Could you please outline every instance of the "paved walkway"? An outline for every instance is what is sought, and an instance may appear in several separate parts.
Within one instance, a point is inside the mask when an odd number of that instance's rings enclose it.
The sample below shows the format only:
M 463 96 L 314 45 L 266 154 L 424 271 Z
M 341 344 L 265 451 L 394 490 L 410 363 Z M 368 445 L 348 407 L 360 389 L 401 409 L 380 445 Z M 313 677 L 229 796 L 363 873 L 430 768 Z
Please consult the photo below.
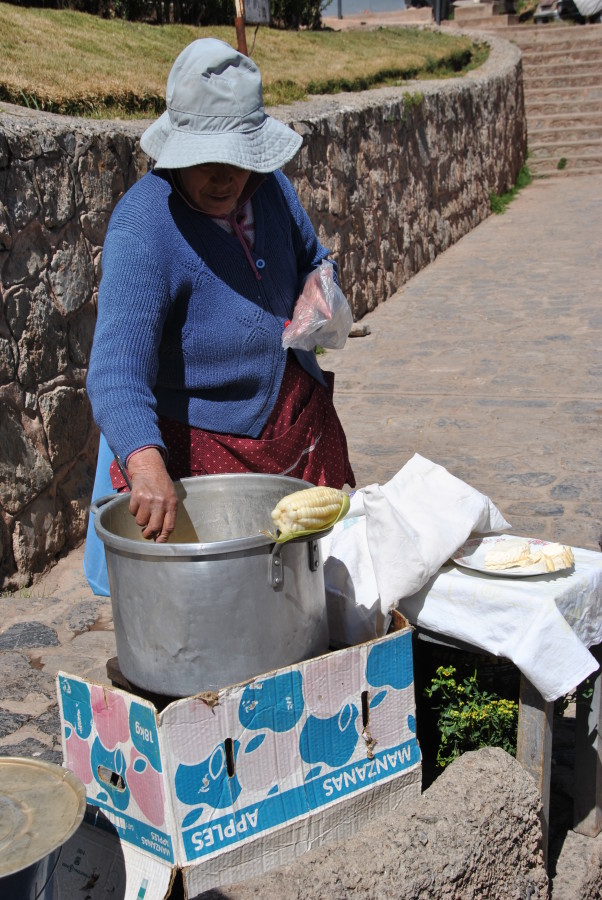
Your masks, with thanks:
M 492 216 L 440 256 L 362 322 L 370 325 L 371 335 L 350 340 L 343 351 L 331 351 L 321 358 L 322 366 L 336 371 L 335 399 L 347 433 L 358 484 L 387 481 L 416 452 L 440 464 L 491 497 L 517 532 L 597 550 L 602 526 L 602 288 L 602 250 L 598 237 L 602 221 L 602 176 L 585 176 L 561 181 L 537 181 L 520 193 L 502 216 Z
M 347 432 L 358 484 L 387 481 L 416 452 L 439 463 L 492 498 L 519 534 L 544 537 L 597 550 L 602 527 L 602 446 L 600 435 L 602 404 L 602 249 L 599 242 L 602 217 L 602 175 L 535 183 L 523 191 L 502 216 L 491 216 L 363 320 L 372 333 L 349 340 L 345 349 L 321 357 L 322 366 L 336 371 L 335 399 Z M 16 595 L 0 598 L 0 753 L 62 761 L 54 679 L 58 670 L 106 682 L 106 661 L 116 654 L 109 600 L 93 597 L 81 573 L 82 548 L 67 555 L 39 584 Z M 576 859 L 586 851 L 578 842 Z

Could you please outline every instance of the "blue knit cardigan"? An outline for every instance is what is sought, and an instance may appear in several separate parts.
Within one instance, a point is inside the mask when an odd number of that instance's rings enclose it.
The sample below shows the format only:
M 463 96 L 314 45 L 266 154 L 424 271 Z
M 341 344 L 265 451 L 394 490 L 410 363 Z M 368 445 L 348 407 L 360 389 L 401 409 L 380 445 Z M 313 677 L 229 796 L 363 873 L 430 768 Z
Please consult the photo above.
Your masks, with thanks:
M 117 204 L 110 221 L 103 250 L 97 321 L 86 384 L 96 421 L 114 453 L 124 459 L 137 448 L 149 445 L 164 447 L 158 425 L 159 414 L 211 431 L 258 437 L 275 405 L 287 358 L 280 341 L 286 319 L 291 319 L 303 278 L 329 254 L 319 242 L 290 182 L 279 171 L 265 178 L 252 197 L 256 240 L 252 253 L 260 278 L 253 270 L 237 238 L 185 202 L 162 173 L 150 172 L 132 187 Z M 313 352 L 297 352 L 298 360 L 311 375 L 325 384 Z

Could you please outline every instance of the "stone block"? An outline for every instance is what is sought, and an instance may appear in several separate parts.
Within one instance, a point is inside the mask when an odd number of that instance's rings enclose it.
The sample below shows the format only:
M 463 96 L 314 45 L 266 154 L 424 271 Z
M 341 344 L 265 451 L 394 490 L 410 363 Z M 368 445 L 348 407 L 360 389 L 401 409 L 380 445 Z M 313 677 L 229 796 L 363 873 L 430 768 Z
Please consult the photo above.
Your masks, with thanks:
M 0 249 L 10 250 L 12 246 L 12 238 L 7 209 L 1 201 L 0 204 Z
M 67 538 L 64 512 L 59 507 L 56 498 L 48 494 L 41 494 L 21 512 L 15 524 L 13 535 L 13 553 L 18 570 L 26 573 L 41 571 L 49 562 L 55 558 L 65 545 Z
M 42 395 L 39 399 L 39 407 L 47 440 L 50 459 L 55 471 L 60 467 L 79 455 L 88 439 L 91 420 L 90 406 L 85 388 L 59 387 Z
M 53 253 L 48 272 L 48 278 L 58 305 L 63 312 L 68 314 L 80 308 L 89 300 L 95 287 L 94 278 L 94 264 L 80 228 L 78 224 L 72 224 L 67 227 Z
M 15 229 L 22 229 L 33 220 L 40 211 L 40 207 L 33 173 L 34 169 L 32 163 L 22 163 L 0 170 L 0 195 Z
M 68 319 L 68 350 L 70 360 L 78 367 L 87 368 L 93 337 L 96 318 L 95 304 L 89 301 Z
M 91 440 L 82 454 L 71 465 L 66 474 L 57 485 L 57 497 L 64 513 L 69 541 L 74 544 L 85 537 L 96 467 L 96 454 L 97 440 Z
M 14 380 L 16 376 L 16 371 L 15 356 L 12 344 L 9 338 L 0 335 L 0 384 L 7 383 Z
M 21 386 L 33 388 L 54 378 L 67 368 L 68 362 L 66 322 L 57 309 L 42 282 L 32 290 L 26 287 L 17 288 L 7 297 L 5 305 L 7 324 L 17 344 L 17 376 Z
M 70 162 L 66 157 L 47 157 L 37 161 L 34 170 L 40 196 L 43 198 L 43 216 L 46 227 L 51 229 L 65 225 L 72 217 L 75 211 L 73 176 L 71 171 Z
M 89 140 L 87 152 L 81 153 L 77 161 L 77 169 L 85 206 L 88 211 L 93 209 L 98 210 L 111 211 L 117 200 L 126 191 L 126 184 L 121 161 L 111 150 L 106 141 L 96 134 Z
M 2 283 L 4 287 L 9 287 L 23 282 L 39 280 L 50 256 L 50 246 L 45 232 L 39 222 L 33 221 L 23 230 L 18 232 L 13 239 L 11 251 L 2 267 L 1 274 Z
M 17 515 L 52 482 L 53 473 L 49 462 L 38 450 L 24 429 L 19 415 L 16 410 L 5 401 L 0 400 L 0 444 L 2 451 L 0 458 L 0 495 L 2 508 L 11 515 Z
M 375 821 L 352 838 L 308 852 L 293 864 L 250 880 L 200 894 L 196 900 L 280 900 L 285 897 L 295 900 L 322 900 L 327 897 L 351 900 L 438 898 L 497 898 L 501 900 L 523 897 L 539 900 L 547 900 L 549 883 L 544 864 L 540 819 L 541 802 L 534 779 L 511 757 L 499 748 L 485 748 L 460 756 L 421 797 Z

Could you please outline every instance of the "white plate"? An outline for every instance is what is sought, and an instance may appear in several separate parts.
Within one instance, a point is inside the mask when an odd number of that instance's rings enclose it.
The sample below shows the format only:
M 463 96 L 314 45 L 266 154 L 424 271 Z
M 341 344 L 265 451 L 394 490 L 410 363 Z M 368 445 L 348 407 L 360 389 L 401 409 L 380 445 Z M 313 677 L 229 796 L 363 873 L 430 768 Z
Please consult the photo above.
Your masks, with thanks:
M 552 542 L 531 538 L 527 538 L 509 534 L 502 534 L 470 539 L 466 542 L 450 557 L 457 565 L 493 576 L 517 578 L 545 574 L 557 574 L 548 572 L 543 561 L 527 567 L 518 567 L 497 570 L 486 568 L 484 562 L 487 552 L 497 543 L 501 541 L 508 541 L 527 540 L 531 545 L 543 546 Z

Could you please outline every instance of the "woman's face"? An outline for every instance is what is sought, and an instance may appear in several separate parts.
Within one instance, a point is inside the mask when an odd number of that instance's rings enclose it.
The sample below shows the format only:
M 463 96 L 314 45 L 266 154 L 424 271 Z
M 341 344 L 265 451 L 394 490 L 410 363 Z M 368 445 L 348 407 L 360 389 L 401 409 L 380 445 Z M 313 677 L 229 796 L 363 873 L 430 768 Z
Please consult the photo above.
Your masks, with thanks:
M 241 194 L 250 175 L 249 171 L 226 164 L 209 163 L 183 168 L 178 170 L 181 185 L 189 201 L 202 212 L 214 217 L 224 216 L 232 212 L 236 207 Z

